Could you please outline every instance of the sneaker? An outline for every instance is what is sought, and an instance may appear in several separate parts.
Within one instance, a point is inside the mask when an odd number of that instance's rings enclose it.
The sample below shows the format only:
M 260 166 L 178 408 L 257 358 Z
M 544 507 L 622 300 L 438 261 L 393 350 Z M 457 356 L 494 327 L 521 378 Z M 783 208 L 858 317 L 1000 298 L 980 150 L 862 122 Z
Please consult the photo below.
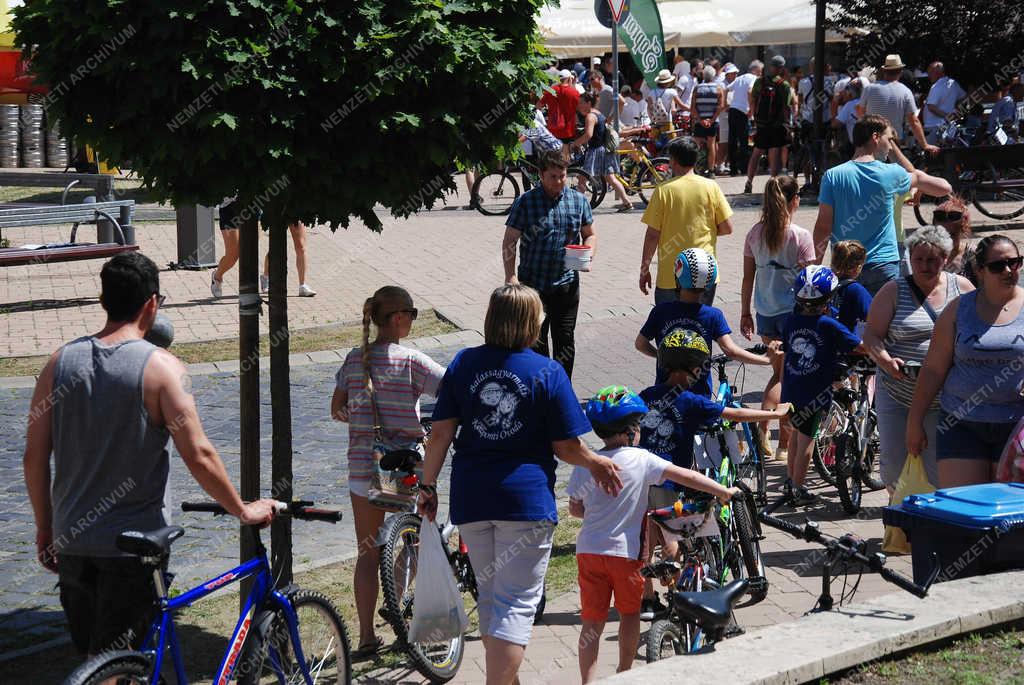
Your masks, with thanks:
M 215 277 L 215 274 L 211 274 L 211 280 L 210 287 L 213 298 L 219 298 L 223 296 L 223 292 L 222 281 L 218 281 Z
M 768 436 L 762 432 L 760 435 L 760 445 L 759 445 L 762 456 L 767 459 L 773 456 L 773 451 Z
M 646 621 L 651 621 L 658 617 L 668 609 L 661 601 L 659 596 L 656 594 L 651 598 L 644 598 L 641 604 L 640 619 Z
M 306 284 L 301 284 L 299 287 L 299 291 L 298 293 L 300 297 L 314 297 L 317 293 L 311 287 Z
M 802 486 L 793 486 L 791 495 L 794 506 L 803 506 L 815 503 L 817 500 L 817 495 L 809 491 L 806 487 L 801 485 Z
M 752 194 L 752 181 L 748 180 L 745 184 L 744 189 L 744 194 Z
M 775 454 L 773 461 L 784 464 L 788 463 L 788 448 L 779 448 Z
M 261 293 L 266 293 L 269 289 L 269 276 L 261 274 L 259 277 L 259 289 Z
M 793 483 L 791 478 L 786 478 L 782 485 L 781 490 L 782 494 L 788 499 L 792 499 L 793 493 Z

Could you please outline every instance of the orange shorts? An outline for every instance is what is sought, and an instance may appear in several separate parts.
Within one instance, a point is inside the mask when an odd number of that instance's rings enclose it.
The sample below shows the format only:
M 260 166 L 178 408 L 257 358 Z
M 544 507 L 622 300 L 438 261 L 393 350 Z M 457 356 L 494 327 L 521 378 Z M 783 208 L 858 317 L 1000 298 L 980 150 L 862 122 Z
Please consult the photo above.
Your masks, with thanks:
M 612 597 L 614 592 L 614 606 L 620 615 L 639 614 L 641 608 L 644 580 L 639 572 L 643 565 L 641 561 L 619 557 L 591 554 L 577 554 L 578 575 L 581 597 L 581 616 L 584 621 L 603 622 L 607 620 Z

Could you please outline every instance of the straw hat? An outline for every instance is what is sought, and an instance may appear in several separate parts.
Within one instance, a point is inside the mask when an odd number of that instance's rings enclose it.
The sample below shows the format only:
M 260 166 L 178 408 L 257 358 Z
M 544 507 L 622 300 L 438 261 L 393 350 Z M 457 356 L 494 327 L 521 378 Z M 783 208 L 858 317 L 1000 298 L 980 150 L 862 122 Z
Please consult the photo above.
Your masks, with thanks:
M 659 71 L 659 72 L 655 80 L 659 86 L 665 86 L 670 85 L 675 82 L 675 78 L 673 74 L 667 69 L 663 69 Z
M 903 70 L 906 66 L 902 61 L 900 55 L 896 54 L 890 54 L 886 56 L 885 61 L 881 68 L 883 70 Z

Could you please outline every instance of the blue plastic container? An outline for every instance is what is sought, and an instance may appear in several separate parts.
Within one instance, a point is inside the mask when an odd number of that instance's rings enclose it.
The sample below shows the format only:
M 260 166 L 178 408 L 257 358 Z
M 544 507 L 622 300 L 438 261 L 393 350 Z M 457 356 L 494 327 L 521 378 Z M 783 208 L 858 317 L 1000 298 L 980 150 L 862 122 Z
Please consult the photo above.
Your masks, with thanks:
M 913 576 L 916 583 L 925 584 L 934 566 L 932 555 L 937 555 L 940 572 L 937 581 L 941 581 L 1006 570 L 1024 568 L 1024 484 L 989 483 L 939 490 L 933 493 L 909 496 L 899 505 L 886 507 L 883 512 L 883 523 L 903 528 L 912 545 Z

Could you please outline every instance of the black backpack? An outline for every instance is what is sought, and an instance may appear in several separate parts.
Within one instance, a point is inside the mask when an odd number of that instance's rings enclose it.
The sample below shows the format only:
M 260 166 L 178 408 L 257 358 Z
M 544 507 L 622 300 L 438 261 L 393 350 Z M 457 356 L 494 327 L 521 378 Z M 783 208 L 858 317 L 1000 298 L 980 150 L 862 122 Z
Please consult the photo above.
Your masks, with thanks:
M 784 81 L 776 82 L 774 78 L 768 78 L 762 77 L 757 101 L 755 118 L 757 123 L 763 125 L 782 125 L 785 121 L 784 111 L 789 105 L 789 86 Z

